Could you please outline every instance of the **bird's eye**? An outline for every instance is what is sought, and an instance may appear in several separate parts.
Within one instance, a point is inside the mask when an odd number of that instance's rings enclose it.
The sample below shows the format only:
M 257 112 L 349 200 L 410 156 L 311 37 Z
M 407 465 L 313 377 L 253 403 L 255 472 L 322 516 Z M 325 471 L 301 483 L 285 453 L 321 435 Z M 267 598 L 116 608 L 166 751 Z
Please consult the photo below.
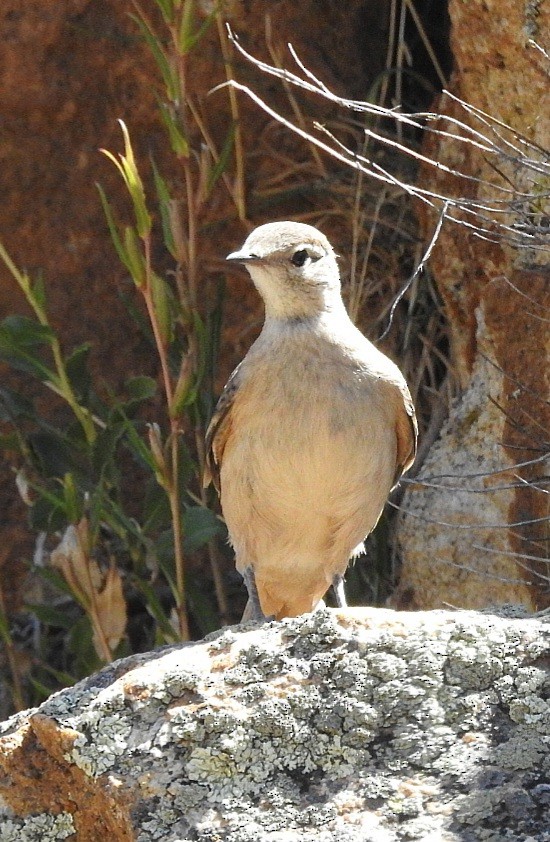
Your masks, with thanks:
M 291 261 L 295 267 L 302 267 L 306 262 L 310 256 L 306 249 L 302 249 L 295 252 L 291 258 Z

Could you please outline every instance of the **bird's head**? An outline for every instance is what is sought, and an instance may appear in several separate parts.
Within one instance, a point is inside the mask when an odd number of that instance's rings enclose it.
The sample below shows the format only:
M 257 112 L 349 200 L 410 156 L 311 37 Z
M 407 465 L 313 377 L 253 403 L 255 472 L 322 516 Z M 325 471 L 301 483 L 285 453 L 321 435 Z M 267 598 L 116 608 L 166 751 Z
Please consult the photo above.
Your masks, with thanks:
M 291 320 L 309 318 L 341 306 L 339 273 L 334 252 L 327 238 L 313 226 L 301 223 L 286 221 L 265 224 L 257 228 L 248 236 L 241 249 L 228 255 L 227 260 L 244 263 L 265 303 L 267 318 L 286 319 Z

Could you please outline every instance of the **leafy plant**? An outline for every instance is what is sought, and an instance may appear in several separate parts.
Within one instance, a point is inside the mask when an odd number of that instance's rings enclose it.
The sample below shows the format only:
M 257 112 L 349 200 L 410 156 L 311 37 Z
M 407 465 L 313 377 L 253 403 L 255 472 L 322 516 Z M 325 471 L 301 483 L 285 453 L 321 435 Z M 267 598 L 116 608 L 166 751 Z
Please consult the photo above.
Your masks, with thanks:
M 10 316 L 0 324 L 0 358 L 27 377 L 33 377 L 56 394 L 60 404 L 55 422 L 44 416 L 32 400 L 5 386 L 0 387 L 0 418 L 8 427 L 0 445 L 17 454 L 19 491 L 29 506 L 31 528 L 46 536 L 50 551 L 36 570 L 42 582 L 43 598 L 29 607 L 42 629 L 42 653 L 28 679 L 36 698 L 134 648 L 191 638 L 190 617 L 200 635 L 217 627 L 229 611 L 215 540 L 225 537 L 225 526 L 210 506 L 201 484 L 204 428 L 212 407 L 211 383 L 219 332 L 221 289 L 208 312 L 200 300 L 202 227 L 217 189 L 228 190 L 239 217 L 244 219 L 244 180 L 234 92 L 229 94 L 235 121 L 218 151 L 190 91 L 187 65 L 209 26 L 217 25 L 227 68 L 226 48 L 219 3 L 207 18 L 199 20 L 192 0 L 155 0 L 164 29 L 159 32 L 137 3 L 134 18 L 155 59 L 160 73 L 159 108 L 174 159 L 175 178 L 169 179 L 152 163 L 153 201 L 148 195 L 125 123 L 121 121 L 124 149 L 120 155 L 102 150 L 118 170 L 131 203 L 133 221 L 119 221 L 103 189 L 97 185 L 115 251 L 130 276 L 147 316 L 142 328 L 157 349 L 164 417 L 156 417 L 152 402 L 157 399 L 158 381 L 145 375 L 128 378 L 120 395 L 93 379 L 88 368 L 89 343 L 67 352 L 48 318 L 45 284 L 20 270 L 0 243 L 0 255 L 30 305 L 34 317 Z M 188 572 L 187 555 L 206 550 L 215 586 L 217 605 L 206 599 Z M 174 265 L 168 275 L 153 264 L 158 235 Z M 138 642 L 132 638 L 130 602 L 142 605 Z M 22 705 L 20 676 L 13 674 L 14 702 Z M 12 644 L 5 617 L 2 621 L 2 637 Z

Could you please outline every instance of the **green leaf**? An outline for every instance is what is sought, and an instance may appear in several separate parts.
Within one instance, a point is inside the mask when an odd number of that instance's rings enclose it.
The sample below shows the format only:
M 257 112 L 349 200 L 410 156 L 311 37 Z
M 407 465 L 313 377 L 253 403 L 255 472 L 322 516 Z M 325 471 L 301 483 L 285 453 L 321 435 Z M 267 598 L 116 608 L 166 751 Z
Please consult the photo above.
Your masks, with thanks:
M 73 599 L 72 593 L 66 581 L 63 577 L 60 572 L 50 567 L 33 566 L 32 571 L 51 586 L 57 590 L 69 596 Z
M 177 418 L 181 415 L 184 408 L 189 402 L 189 397 L 190 393 L 196 395 L 195 382 L 195 377 L 189 357 L 187 355 L 183 358 L 178 379 L 174 390 L 172 402 L 169 407 L 169 413 L 171 418 Z
M 54 372 L 47 366 L 42 363 L 35 357 L 30 354 L 23 351 L 2 347 L 2 340 L 0 337 L 0 359 L 12 366 L 16 370 L 21 371 L 27 374 L 31 374 L 43 382 L 57 383 L 57 378 Z
M 54 608 L 46 604 L 39 604 L 27 603 L 26 608 L 30 610 L 36 617 L 39 621 L 45 625 L 50 626 L 68 629 L 72 626 L 74 619 L 67 611 Z
M 41 664 L 41 668 L 45 673 L 54 677 L 61 686 L 72 686 L 77 681 L 76 677 L 62 670 L 58 670 L 43 662 Z
M 151 350 L 155 351 L 156 349 L 153 332 L 149 321 L 141 307 L 136 306 L 136 300 L 134 295 L 129 295 L 123 290 L 119 290 L 118 295 L 132 320 L 142 335 Z
M 75 656 L 78 675 L 89 675 L 99 669 L 104 663 L 97 655 L 92 642 L 93 636 L 91 624 L 87 616 L 83 615 L 72 627 L 68 635 L 68 648 Z
M 5 263 L 6 267 L 16 281 L 23 292 L 27 300 L 32 305 L 32 288 L 30 279 L 26 272 L 21 272 L 16 266 L 1 241 L 0 243 L 0 259 Z
M 199 354 L 198 363 L 193 382 L 185 383 L 181 384 L 186 388 L 179 389 L 179 394 L 175 394 L 173 404 L 170 408 L 171 417 L 178 417 L 181 413 L 184 407 L 193 405 L 197 400 L 200 388 L 204 375 L 207 358 L 206 350 L 207 346 L 207 341 L 205 325 L 199 313 L 193 310 L 192 316 L 194 331 L 198 339 L 198 346 Z
M 40 496 L 31 507 L 29 517 L 31 528 L 38 532 L 46 532 L 50 533 L 61 529 L 67 525 L 63 501 L 59 499 L 56 504 L 50 497 Z
M 128 130 L 124 121 L 118 119 L 123 134 L 125 154 L 119 156 L 124 178 L 129 192 L 133 202 L 136 221 L 137 232 L 140 237 L 144 238 L 150 234 L 152 225 L 152 220 L 146 206 L 145 190 L 135 159 Z
M 142 516 L 143 532 L 148 535 L 156 533 L 160 530 L 165 529 L 170 522 L 171 516 L 169 501 L 165 491 L 155 479 L 147 481 L 144 495 Z
M 224 530 L 222 524 L 216 515 L 211 510 L 201 506 L 194 506 L 189 508 L 184 512 L 182 520 L 183 536 L 183 546 L 186 553 L 194 552 L 219 535 L 223 534 Z
M 174 296 L 171 289 L 166 281 L 155 272 L 151 272 L 151 289 L 154 309 L 161 337 L 167 346 L 172 341 L 174 329 L 172 316 Z
M 173 0 L 154 0 L 161 11 L 163 16 L 165 23 L 170 24 L 172 21 L 174 13 L 174 5 Z
M 34 406 L 32 401 L 26 397 L 4 386 L 0 386 L 0 421 L 14 422 L 17 418 L 33 419 L 34 415 Z
M 177 253 L 171 226 L 169 207 L 170 207 L 171 197 L 166 183 L 159 171 L 154 160 L 152 160 L 153 175 L 158 199 L 164 243 L 173 258 L 177 259 Z
M 42 311 L 45 311 L 46 303 L 46 297 L 44 281 L 42 274 L 40 273 L 35 280 L 31 285 L 32 296 L 34 300 L 38 306 Z
M 96 187 L 100 195 L 100 198 L 112 240 L 120 260 L 131 273 L 131 268 L 128 256 L 120 238 L 117 224 L 113 213 L 104 191 L 100 185 L 96 182 Z
M 127 126 L 124 121 L 118 119 L 122 131 L 124 144 L 124 153 L 117 157 L 107 149 L 100 149 L 118 170 L 123 179 L 133 204 L 136 226 L 139 237 L 144 238 L 150 234 L 152 223 L 151 217 L 147 210 L 144 186 L 137 166 Z M 130 269 L 132 265 L 132 256 L 126 252 L 126 259 L 130 261 Z
M 10 339 L 12 343 L 23 348 L 34 348 L 46 344 L 50 344 L 55 335 L 51 328 L 27 317 L 16 315 L 5 317 L 0 326 L 3 336 Z
M 146 273 L 145 262 L 142 251 L 139 245 L 136 232 L 132 226 L 126 226 L 124 232 L 124 244 L 125 248 L 131 275 L 134 282 L 138 288 L 142 287 L 145 280 Z
M 163 635 L 166 642 L 177 642 L 179 637 L 169 620 L 153 587 L 146 580 L 137 578 L 134 581 L 135 586 L 142 592 L 145 598 L 147 610 L 156 621 Z
M 188 51 L 193 42 L 193 34 L 192 29 L 195 17 L 195 8 L 194 0 L 183 0 L 183 9 L 180 21 L 178 40 L 180 51 L 184 56 Z
M 119 414 L 122 421 L 124 432 L 127 438 L 127 443 L 133 455 L 141 462 L 149 468 L 154 471 L 156 466 L 154 459 L 146 443 L 141 437 L 133 422 L 127 416 L 120 405 L 115 411 Z
M 43 381 L 57 383 L 57 375 L 42 362 L 39 355 L 43 346 L 50 345 L 55 336 L 51 328 L 29 318 L 21 316 L 9 316 L 0 323 L 0 358 L 18 370 L 33 374 Z
M 63 495 L 66 517 L 69 522 L 75 524 L 82 518 L 82 503 L 75 484 L 74 478 L 71 473 L 66 473 L 63 479 Z
M 214 3 L 213 9 L 205 19 L 197 31 L 193 33 L 192 26 L 195 17 L 194 12 L 194 4 L 193 0 L 184 0 L 185 4 L 180 26 L 179 37 L 179 49 L 184 56 L 201 40 L 217 14 L 219 7 L 219 2 Z
M 165 576 L 174 595 L 178 592 L 175 583 L 174 543 L 173 530 L 169 528 L 158 535 L 154 543 L 154 552 L 160 568 Z
M 189 157 L 190 151 L 189 143 L 182 130 L 178 125 L 170 107 L 163 103 L 159 103 L 161 117 L 168 133 L 171 146 L 177 157 Z
M 88 360 L 91 347 L 91 343 L 85 343 L 73 350 L 65 362 L 65 369 L 73 390 L 78 401 L 86 401 L 90 392 L 91 378 L 88 369 Z
M 127 379 L 125 385 L 126 390 L 132 401 L 137 401 L 142 402 L 153 398 L 157 390 L 157 383 L 155 379 L 151 377 L 143 375 L 132 377 Z
M 171 66 L 169 57 L 163 49 L 159 38 L 145 19 L 136 15 L 130 14 L 130 17 L 136 22 L 145 41 L 148 45 L 160 71 L 166 88 L 167 97 L 170 101 L 175 102 L 179 100 L 179 88 L 177 75 L 173 70 Z
M 210 171 L 208 175 L 207 188 L 209 194 L 221 175 L 224 173 L 227 167 L 234 144 L 235 131 L 235 127 L 233 124 L 228 131 L 221 153 L 218 160 L 215 165 Z
M 74 471 L 80 472 L 80 467 L 74 445 L 69 442 L 63 431 L 52 428 L 39 430 L 30 435 L 28 441 L 41 476 L 61 478 Z
M 133 538 L 140 542 L 142 537 L 139 525 L 131 518 L 127 516 L 118 500 L 111 498 L 105 488 L 98 488 L 91 498 L 89 507 L 90 525 L 90 530 L 94 535 L 102 525 L 106 524 L 121 541 L 125 550 L 129 550 L 129 539 Z
M 100 431 L 94 443 L 91 456 L 93 469 L 95 473 L 101 476 L 107 468 L 111 466 L 114 460 L 118 444 L 121 438 L 124 434 L 124 429 L 122 425 L 108 424 L 105 428 Z

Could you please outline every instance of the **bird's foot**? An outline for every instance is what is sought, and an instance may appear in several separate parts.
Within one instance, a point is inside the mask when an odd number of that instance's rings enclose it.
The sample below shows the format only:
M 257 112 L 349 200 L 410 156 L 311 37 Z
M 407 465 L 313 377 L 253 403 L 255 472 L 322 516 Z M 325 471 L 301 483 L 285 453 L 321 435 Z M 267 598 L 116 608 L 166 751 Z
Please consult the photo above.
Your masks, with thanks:
M 340 574 L 335 574 L 332 581 L 332 586 L 334 594 L 337 607 L 342 608 L 348 607 L 345 593 L 344 584 L 344 577 Z
M 248 592 L 249 598 L 242 617 L 241 622 L 253 621 L 254 622 L 270 622 L 276 618 L 273 616 L 267 616 L 263 613 L 260 602 L 253 570 L 250 566 L 244 572 L 243 577 Z

